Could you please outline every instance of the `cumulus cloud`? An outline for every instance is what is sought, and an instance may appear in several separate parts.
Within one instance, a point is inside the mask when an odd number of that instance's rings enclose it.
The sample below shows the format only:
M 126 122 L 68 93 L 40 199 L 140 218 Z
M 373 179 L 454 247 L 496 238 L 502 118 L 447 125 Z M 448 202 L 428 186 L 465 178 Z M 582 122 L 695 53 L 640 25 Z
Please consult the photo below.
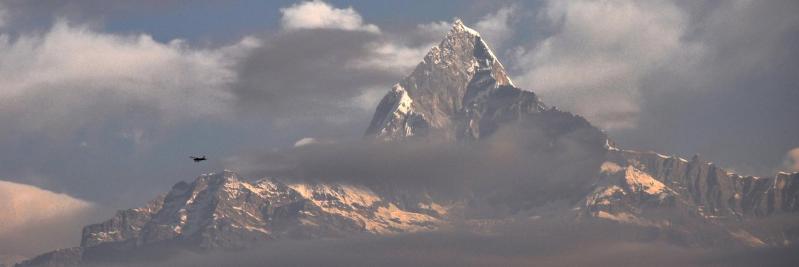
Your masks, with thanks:
M 544 97 L 546 101 L 582 115 L 606 129 L 627 128 L 635 126 L 640 104 L 641 79 L 657 68 L 696 53 L 697 48 L 682 40 L 687 23 L 685 14 L 675 5 L 666 1 L 550 1 L 546 7 L 539 13 L 539 17 L 551 24 L 557 29 L 554 34 L 539 43 L 533 48 L 518 54 L 518 65 L 525 69 L 517 79 L 523 87 L 532 89 Z
M 66 195 L 45 190 L 33 186 L 5 181 L 0 181 L 0 235 L 0 254 L 30 256 L 50 250 L 64 247 L 77 246 L 80 240 L 80 230 L 83 225 L 91 223 L 98 218 L 98 208 L 95 204 Z
M 234 52 L 246 44 L 239 44 L 214 50 L 192 49 L 179 40 L 166 43 L 157 42 L 147 35 L 120 35 L 99 33 L 83 26 L 73 26 L 64 21 L 60 21 L 44 34 L 27 34 L 13 40 L 7 37 L 0 39 L 0 88 L 0 104 L 4 120 L 15 120 L 18 128 L 39 132 L 64 133 L 60 130 L 76 130 L 109 118 L 112 114 L 127 113 L 133 110 L 141 109 L 166 121 L 172 121 L 222 115 L 229 109 L 232 97 L 224 87 L 236 77 L 229 67 Z M 35 112 L 31 112 L 30 107 L 37 107 Z
M 351 7 L 342 9 L 334 7 L 329 4 L 319 0 L 315 0 L 295 4 L 291 6 L 279 9 L 282 14 L 281 21 L 283 28 L 287 30 L 306 29 L 331 29 L 354 30 L 376 33 L 380 32 L 379 28 L 375 25 L 371 24 L 365 24 L 360 14 Z

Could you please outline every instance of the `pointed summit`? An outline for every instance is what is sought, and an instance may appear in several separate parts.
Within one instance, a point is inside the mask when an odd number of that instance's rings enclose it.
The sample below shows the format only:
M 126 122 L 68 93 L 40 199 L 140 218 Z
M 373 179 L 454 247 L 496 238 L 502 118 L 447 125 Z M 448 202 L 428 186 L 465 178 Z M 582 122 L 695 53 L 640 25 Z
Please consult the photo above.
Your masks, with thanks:
M 525 109 L 525 111 L 507 111 L 516 113 L 537 112 L 542 107 L 533 93 L 516 89 L 502 65 L 477 31 L 468 27 L 460 20 L 456 18 L 451 29 L 439 44 L 431 48 L 422 61 L 411 74 L 393 86 L 392 90 L 381 101 L 366 132 L 366 136 L 373 136 L 381 140 L 394 140 L 422 136 L 432 136 L 450 140 L 466 138 L 475 139 L 481 137 L 481 129 L 476 125 L 485 110 L 477 110 L 486 108 L 486 103 L 496 91 L 502 88 L 510 90 L 509 95 L 515 95 L 523 104 L 503 108 Z
M 466 33 L 473 36 L 479 37 L 480 33 L 475 30 L 468 27 L 463 23 L 461 19 L 457 18 L 456 18 L 454 22 L 452 27 L 447 35 L 449 36 L 456 33 Z

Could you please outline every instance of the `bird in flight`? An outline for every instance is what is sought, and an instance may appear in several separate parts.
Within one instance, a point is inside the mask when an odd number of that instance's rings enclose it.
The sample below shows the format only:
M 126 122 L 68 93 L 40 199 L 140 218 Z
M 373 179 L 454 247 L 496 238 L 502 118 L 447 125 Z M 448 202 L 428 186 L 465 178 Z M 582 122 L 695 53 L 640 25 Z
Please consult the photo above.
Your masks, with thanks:
M 190 156 L 191 159 L 195 162 L 199 162 L 207 160 L 206 156 L 204 155 L 200 157 L 198 157 Z

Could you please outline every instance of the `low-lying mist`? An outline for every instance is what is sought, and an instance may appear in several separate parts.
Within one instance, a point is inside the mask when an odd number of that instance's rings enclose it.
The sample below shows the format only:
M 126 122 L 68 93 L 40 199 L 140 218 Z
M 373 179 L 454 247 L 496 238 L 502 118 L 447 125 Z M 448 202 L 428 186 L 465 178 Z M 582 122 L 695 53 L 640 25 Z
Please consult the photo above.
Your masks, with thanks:
M 349 142 L 312 143 L 284 150 L 253 153 L 230 162 L 229 166 L 248 177 L 272 177 L 284 180 L 315 183 L 340 183 L 365 185 L 377 191 L 423 192 L 443 201 L 453 201 L 475 197 L 493 203 L 497 203 L 512 212 L 549 202 L 582 195 L 589 189 L 604 159 L 604 149 L 605 135 L 582 120 L 569 114 L 555 111 L 541 115 L 535 115 L 519 122 L 504 126 L 488 137 L 477 141 L 439 142 L 422 138 L 391 142 L 368 140 Z
M 459 228 L 440 231 L 387 236 L 363 236 L 346 239 L 310 240 L 283 240 L 240 251 L 217 251 L 208 253 L 185 250 L 160 251 L 156 250 L 145 251 L 124 260 L 128 263 L 113 265 L 102 263 L 95 266 L 136 266 L 144 264 L 151 266 L 532 266 L 775 266 L 790 266 L 799 259 L 799 250 L 795 247 L 780 248 L 723 250 L 678 246 L 660 242 L 645 242 L 646 230 L 604 221 L 588 221 L 584 223 L 570 223 L 555 217 L 515 223 L 510 223 L 494 227 L 492 232 L 477 232 Z

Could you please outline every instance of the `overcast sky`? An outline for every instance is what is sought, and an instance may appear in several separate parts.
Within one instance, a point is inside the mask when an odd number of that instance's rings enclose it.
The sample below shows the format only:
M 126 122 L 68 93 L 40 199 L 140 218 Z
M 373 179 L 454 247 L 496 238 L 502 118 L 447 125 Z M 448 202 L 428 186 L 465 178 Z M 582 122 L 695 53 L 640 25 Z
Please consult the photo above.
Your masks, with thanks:
M 0 5 L 0 179 L 39 187 L 111 209 L 139 206 L 180 180 L 190 180 L 202 173 L 231 168 L 231 160 L 256 150 L 268 151 L 289 147 L 302 138 L 351 141 L 361 137 L 380 97 L 419 62 L 430 47 L 441 39 L 455 16 L 482 33 L 510 73 L 516 85 L 539 94 L 545 103 L 580 114 L 609 134 L 623 148 L 649 150 L 689 157 L 697 153 L 719 165 L 748 174 L 771 175 L 776 170 L 790 168 L 785 153 L 799 146 L 799 4 L 795 1 L 401 1 L 385 3 L 374 1 L 41 1 L 1 0 Z M 208 163 L 193 164 L 188 155 L 208 155 Z

